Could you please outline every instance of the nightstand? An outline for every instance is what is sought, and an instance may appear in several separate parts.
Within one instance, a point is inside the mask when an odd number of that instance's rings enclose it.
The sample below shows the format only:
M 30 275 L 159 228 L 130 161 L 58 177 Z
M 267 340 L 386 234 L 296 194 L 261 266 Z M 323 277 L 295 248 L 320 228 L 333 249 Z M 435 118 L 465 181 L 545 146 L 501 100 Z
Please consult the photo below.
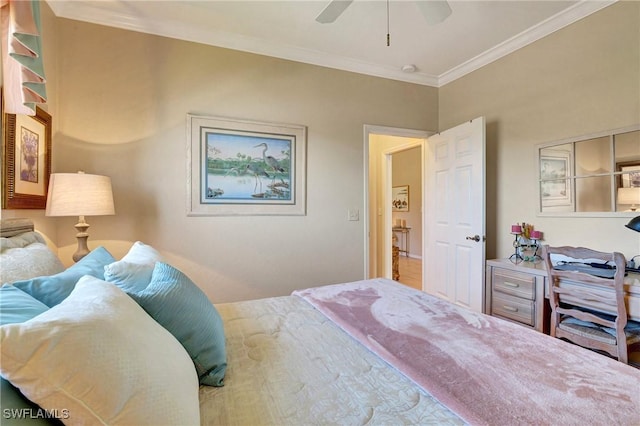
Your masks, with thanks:
M 545 284 L 547 277 L 543 263 L 521 262 L 516 264 L 507 259 L 496 259 L 486 261 L 487 296 L 486 311 L 492 315 L 530 327 L 542 332 L 547 332 L 548 328 L 549 310 L 544 298 Z

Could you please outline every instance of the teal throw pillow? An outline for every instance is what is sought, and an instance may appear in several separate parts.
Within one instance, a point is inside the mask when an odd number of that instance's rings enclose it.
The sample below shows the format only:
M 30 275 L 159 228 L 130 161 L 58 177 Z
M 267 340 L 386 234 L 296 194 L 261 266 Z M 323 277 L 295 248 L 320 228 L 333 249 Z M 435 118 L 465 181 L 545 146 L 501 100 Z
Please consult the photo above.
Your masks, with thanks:
M 104 266 L 116 261 L 113 257 L 105 248 L 101 246 L 92 251 L 75 264 L 68 268 L 64 271 L 54 275 L 37 277 L 27 280 L 17 281 L 11 284 L 29 294 L 49 307 L 53 307 L 63 301 L 71 292 L 74 288 L 77 282 L 82 276 L 87 275 L 102 279 L 104 278 Z
M 0 325 L 20 323 L 27 321 L 48 310 L 48 307 L 21 290 L 11 285 L 4 285 L 0 290 Z M 25 419 L 21 419 L 17 417 L 6 416 L 5 414 L 15 412 L 26 413 L 24 412 L 38 413 L 40 407 L 26 398 L 20 391 L 4 378 L 0 378 L 0 406 L 3 415 L 1 424 L 5 426 L 24 424 Z M 29 418 L 28 425 L 48 425 L 55 424 L 62 425 L 62 422 L 54 419 L 38 418 Z
M 0 288 L 0 325 L 8 324 L 21 323 L 26 321 L 50 309 L 44 304 L 18 288 L 11 285 L 5 285 Z
M 214 386 L 222 386 L 227 366 L 224 329 L 222 320 L 217 310 L 204 293 L 182 272 L 163 262 L 157 262 L 154 268 L 151 281 L 144 290 L 129 294 L 144 310 L 175 337 L 183 346 L 192 358 L 199 378 L 200 384 Z

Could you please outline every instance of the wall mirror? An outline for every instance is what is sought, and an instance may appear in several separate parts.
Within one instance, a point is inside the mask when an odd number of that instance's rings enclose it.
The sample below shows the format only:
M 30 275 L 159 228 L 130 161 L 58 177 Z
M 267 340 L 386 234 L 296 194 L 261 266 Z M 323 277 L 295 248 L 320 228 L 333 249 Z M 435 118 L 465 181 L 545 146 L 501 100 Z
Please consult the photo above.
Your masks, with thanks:
M 539 214 L 551 216 L 580 215 L 602 216 L 637 215 L 640 210 L 640 125 L 632 127 L 564 140 L 537 146 L 537 157 L 539 184 Z

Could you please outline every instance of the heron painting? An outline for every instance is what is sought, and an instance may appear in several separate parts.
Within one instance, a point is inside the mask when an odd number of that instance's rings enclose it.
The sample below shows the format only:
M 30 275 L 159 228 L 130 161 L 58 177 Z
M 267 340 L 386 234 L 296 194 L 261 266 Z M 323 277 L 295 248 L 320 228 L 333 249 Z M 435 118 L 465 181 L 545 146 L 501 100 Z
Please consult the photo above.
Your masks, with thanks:
M 187 214 L 194 216 L 277 215 L 306 215 L 306 144 L 307 130 L 305 126 L 287 123 L 263 122 L 231 118 L 187 114 L 188 139 L 187 150 L 188 164 L 187 177 L 188 181 Z
M 217 203 L 254 203 L 287 202 L 292 201 L 291 185 L 294 178 L 295 169 L 291 154 L 295 147 L 295 138 L 286 136 L 257 134 L 230 130 L 213 129 L 205 133 L 206 145 L 206 176 L 204 189 L 206 202 Z

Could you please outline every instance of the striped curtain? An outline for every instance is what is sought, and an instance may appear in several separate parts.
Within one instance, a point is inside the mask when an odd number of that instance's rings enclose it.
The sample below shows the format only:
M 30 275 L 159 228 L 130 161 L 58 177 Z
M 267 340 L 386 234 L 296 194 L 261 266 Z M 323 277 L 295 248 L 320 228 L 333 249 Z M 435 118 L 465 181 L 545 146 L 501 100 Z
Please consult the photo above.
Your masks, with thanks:
M 4 113 L 35 115 L 36 105 L 46 103 L 45 77 L 41 45 L 40 0 L 0 0 L 0 15 L 2 30 L 2 73 L 3 81 Z

